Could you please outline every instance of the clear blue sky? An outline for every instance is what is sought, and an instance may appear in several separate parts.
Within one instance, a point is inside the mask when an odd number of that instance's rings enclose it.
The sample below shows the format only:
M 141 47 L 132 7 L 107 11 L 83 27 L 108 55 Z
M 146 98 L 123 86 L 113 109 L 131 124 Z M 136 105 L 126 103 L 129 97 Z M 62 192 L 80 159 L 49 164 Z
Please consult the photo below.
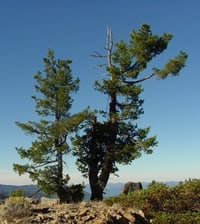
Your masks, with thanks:
M 147 0 L 83 0 L 41 0 L 1 0 L 0 5 L 0 74 L 1 78 L 0 99 L 1 104 L 0 115 L 0 133 L 1 137 L 0 144 L 1 155 L 0 162 L 0 184 L 24 184 L 32 182 L 25 176 L 19 176 L 12 171 L 12 163 L 23 163 L 16 152 L 15 147 L 30 145 L 31 140 L 15 125 L 15 121 L 24 122 L 37 119 L 35 112 L 34 103 L 30 96 L 35 95 L 33 74 L 42 69 L 43 65 L 42 57 L 46 56 L 48 48 L 54 49 L 56 58 L 69 58 L 73 60 L 72 66 L 73 76 L 81 78 L 80 90 L 74 100 L 73 111 L 77 112 L 89 105 L 93 108 L 108 107 L 108 100 L 92 89 L 94 80 L 103 78 L 102 70 L 98 69 L 99 60 L 90 56 L 95 50 L 104 53 L 106 34 L 106 25 L 112 27 L 114 42 L 121 39 L 128 40 L 130 31 L 138 28 L 144 23 L 150 24 L 153 33 L 160 34 L 164 32 L 172 33 L 174 36 L 165 53 L 154 62 L 160 65 L 170 58 L 175 56 L 181 50 L 186 51 L 189 56 L 186 66 L 178 77 L 169 77 L 164 81 L 153 79 L 144 83 L 144 91 L 142 96 L 145 100 L 144 105 L 144 113 L 139 122 L 142 127 L 151 126 L 151 135 L 157 135 L 159 146 L 155 147 L 153 155 L 145 155 L 128 166 L 120 167 L 119 178 L 111 176 L 110 182 L 122 182 L 132 180 L 151 181 L 184 180 L 190 178 L 199 178 L 200 166 L 200 89 L 199 58 L 200 42 L 200 0 L 155 0 L 151 1 Z M 73 182 L 78 182 L 82 181 L 80 173 L 74 167 L 71 156 L 68 160 L 68 170 Z

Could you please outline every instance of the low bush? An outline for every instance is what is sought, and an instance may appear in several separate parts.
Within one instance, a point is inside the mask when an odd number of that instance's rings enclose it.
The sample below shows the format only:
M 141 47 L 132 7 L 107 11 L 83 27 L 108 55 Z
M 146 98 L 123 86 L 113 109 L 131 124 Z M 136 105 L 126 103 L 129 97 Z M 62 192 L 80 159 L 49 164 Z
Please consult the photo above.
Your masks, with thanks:
M 200 224 L 199 218 L 200 210 L 200 179 L 189 179 L 184 182 L 180 182 L 177 186 L 170 187 L 165 184 L 161 183 L 156 183 L 155 181 L 151 184 L 145 189 L 136 191 L 128 194 L 129 195 L 121 195 L 105 199 L 104 201 L 107 205 L 111 205 L 114 203 L 118 203 L 122 205 L 122 206 L 133 207 L 143 210 L 143 211 L 148 219 L 154 219 L 153 223 L 159 224 L 160 223 L 164 224 L 176 223 L 176 224 L 181 223 L 181 224 L 185 223 Z
M 67 186 L 65 187 L 65 191 L 63 195 L 62 201 L 66 203 L 70 203 L 82 201 L 84 196 L 84 187 L 86 187 L 82 184 L 73 184 L 69 186 Z
M 24 190 L 23 189 L 19 189 L 15 191 L 12 191 L 9 195 L 9 197 L 23 197 L 24 195 Z
M 69 188 L 69 202 L 78 202 L 83 200 L 84 194 L 84 185 L 80 184 L 72 184 Z
M 172 213 L 168 213 L 164 212 L 160 213 L 161 212 L 156 213 L 155 217 L 153 218 L 151 223 L 154 224 L 199 224 L 200 222 L 200 212 L 191 212 L 189 211 L 185 213 L 175 213 L 177 214 Z
M 31 206 L 30 202 L 29 202 L 23 197 L 10 197 L 6 199 L 5 203 L 2 207 L 2 215 L 3 219 L 8 220 L 6 221 L 11 221 L 15 219 L 16 218 L 21 218 L 29 216 L 31 213 Z

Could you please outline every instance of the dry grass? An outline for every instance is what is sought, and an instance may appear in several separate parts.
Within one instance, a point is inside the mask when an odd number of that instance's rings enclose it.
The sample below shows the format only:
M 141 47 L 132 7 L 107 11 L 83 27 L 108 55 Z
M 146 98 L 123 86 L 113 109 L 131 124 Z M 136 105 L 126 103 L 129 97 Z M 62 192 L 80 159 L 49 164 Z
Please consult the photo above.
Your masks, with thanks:
M 19 219 L 27 217 L 31 214 L 31 206 L 30 202 L 29 202 L 23 197 L 9 197 L 5 202 L 4 204 L 0 206 L 0 220 L 2 224 L 7 222 L 10 224 L 14 219 L 19 218 Z

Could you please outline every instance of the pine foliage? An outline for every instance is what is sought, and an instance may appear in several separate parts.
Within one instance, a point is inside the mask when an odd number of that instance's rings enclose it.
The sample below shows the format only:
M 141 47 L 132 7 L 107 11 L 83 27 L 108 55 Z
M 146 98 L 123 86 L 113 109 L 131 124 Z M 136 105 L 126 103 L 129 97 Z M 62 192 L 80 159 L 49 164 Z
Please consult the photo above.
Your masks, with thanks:
M 30 178 L 34 181 L 37 181 L 37 184 L 42 187 L 43 191 L 50 194 L 57 192 L 60 198 L 63 193 L 63 186 L 66 185 L 69 180 L 69 175 L 64 173 L 63 165 L 65 164 L 66 155 L 70 152 L 70 147 L 67 141 L 70 134 L 79 129 L 81 123 L 85 120 L 88 115 L 88 111 L 87 109 L 81 112 L 75 114 L 71 114 L 70 111 L 73 102 L 72 95 L 78 91 L 79 87 L 79 79 L 73 79 L 70 66 L 72 62 L 71 60 L 56 60 L 53 51 L 49 49 L 48 56 L 44 58 L 44 69 L 43 73 L 39 71 L 34 77 L 35 81 L 36 81 L 35 88 L 37 95 L 32 96 L 36 104 L 36 114 L 41 118 L 37 121 L 29 121 L 26 123 L 16 122 L 17 126 L 26 134 L 32 136 L 34 140 L 29 148 L 19 147 L 16 149 L 21 158 L 30 161 L 26 164 L 14 164 L 14 170 L 20 175 L 28 172 Z

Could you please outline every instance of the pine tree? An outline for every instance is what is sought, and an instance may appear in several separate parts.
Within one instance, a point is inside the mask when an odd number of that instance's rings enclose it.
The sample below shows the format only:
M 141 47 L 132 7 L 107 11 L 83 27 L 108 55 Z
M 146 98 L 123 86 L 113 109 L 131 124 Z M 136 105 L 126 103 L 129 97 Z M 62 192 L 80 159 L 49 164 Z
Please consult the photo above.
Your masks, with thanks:
M 57 193 L 61 203 L 67 201 L 65 187 L 69 180 L 69 175 L 64 173 L 63 165 L 66 162 L 64 158 L 70 152 L 70 148 L 67 142 L 69 135 L 78 129 L 80 125 L 86 118 L 88 114 L 87 109 L 79 113 L 73 115 L 69 114 L 71 109 L 73 100 L 71 95 L 77 92 L 79 87 L 79 78 L 73 80 L 72 73 L 70 67 L 72 60 L 55 60 L 54 53 L 53 51 L 49 49 L 48 56 L 43 59 L 44 63 L 44 76 L 40 71 L 33 77 L 36 81 L 35 89 L 37 93 L 33 98 L 36 104 L 36 114 L 40 117 L 39 121 L 29 121 L 26 123 L 16 122 L 17 126 L 21 128 L 28 135 L 33 136 L 34 140 L 29 148 L 25 150 L 23 147 L 15 148 L 22 159 L 28 159 L 29 163 L 21 165 L 19 164 L 14 164 L 14 170 L 20 175 L 28 172 L 30 178 L 34 181 L 37 181 L 37 184 L 42 187 L 43 191 L 49 194 Z
M 165 33 L 161 36 L 152 34 L 149 24 L 143 24 L 139 30 L 132 30 L 130 34 L 130 41 L 127 43 L 123 40 L 113 45 L 112 34 L 110 29 L 107 30 L 107 67 L 106 67 L 108 78 L 95 82 L 95 89 L 100 92 L 108 96 L 110 100 L 108 111 L 100 111 L 101 116 L 101 122 L 97 121 L 97 117 L 94 118 L 90 125 L 85 127 L 85 134 L 76 136 L 73 141 L 74 143 L 74 155 L 77 156 L 77 164 L 79 169 L 85 177 L 88 177 L 91 189 L 91 200 L 102 200 L 104 191 L 111 173 L 115 174 L 118 170 L 117 164 L 131 164 L 135 159 L 140 157 L 144 153 L 150 154 L 153 152 L 152 148 L 157 145 L 156 136 L 147 137 L 151 127 L 143 128 L 138 127 L 137 121 L 144 112 L 142 106 L 144 101 L 139 97 L 143 90 L 142 85 L 143 82 L 152 78 L 164 79 L 170 74 L 174 76 L 178 75 L 181 69 L 184 67 L 187 56 L 182 50 L 175 58 L 169 60 L 161 69 L 155 68 L 150 70 L 147 65 L 156 57 L 166 50 L 169 42 L 173 35 Z M 97 52 L 94 56 L 103 58 L 103 56 Z M 151 72 L 147 75 L 144 75 L 147 70 Z

